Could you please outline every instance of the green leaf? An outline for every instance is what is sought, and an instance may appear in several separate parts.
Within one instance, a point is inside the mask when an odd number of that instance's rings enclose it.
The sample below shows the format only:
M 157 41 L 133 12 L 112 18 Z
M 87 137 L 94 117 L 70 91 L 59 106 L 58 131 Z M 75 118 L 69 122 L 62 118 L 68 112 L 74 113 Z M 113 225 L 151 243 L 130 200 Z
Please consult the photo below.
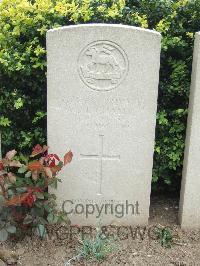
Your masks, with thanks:
M 44 199 L 44 197 L 43 193 L 37 192 L 34 193 L 38 199 Z
M 27 178 L 31 177 L 32 174 L 31 171 L 28 171 L 25 175 L 26 179 Z
M 45 192 L 43 193 L 45 198 L 49 198 L 50 194 L 47 192 Z
M 4 228 L 0 230 L 0 241 L 4 242 L 5 241 L 7 240 L 8 236 L 8 231 L 7 233 L 6 228 L 5 230 Z
M 39 224 L 43 224 L 44 225 L 49 223 L 42 217 L 38 216 L 37 219 L 37 220 Z
M 160 147 L 158 145 L 156 148 L 155 146 L 155 150 L 159 155 L 160 153 Z
M 153 175 L 152 178 L 152 182 L 157 182 L 158 180 L 158 176 L 157 175 Z
M 36 200 L 35 204 L 36 206 L 32 209 L 34 212 L 36 216 L 40 216 L 43 217 L 44 215 L 44 208 L 42 202 L 38 207 L 38 203 Z
M 22 173 L 21 174 L 26 172 L 27 171 L 27 167 L 25 166 L 23 166 L 18 169 L 18 173 Z
M 5 221 L 0 220 L 0 228 L 3 229 L 1 228 L 5 227 L 6 223 Z
M 59 161 L 58 166 L 62 168 L 63 166 L 63 162 L 61 161 Z
M 21 109 L 19 108 L 23 107 L 24 103 L 21 97 L 17 99 L 14 103 L 15 110 L 16 109 Z
M 32 121 L 32 123 L 35 123 L 40 120 L 44 117 L 46 116 L 46 112 L 41 112 L 39 110 L 36 114 L 36 115 Z
M 44 238 L 46 235 L 46 229 L 44 225 L 43 224 L 39 224 L 36 229 L 36 234 L 42 238 Z
M 54 218 L 54 214 L 53 213 L 49 213 L 49 215 L 47 217 L 48 222 L 51 223 L 53 222 Z
M 25 193 L 27 190 L 27 188 L 25 187 L 19 187 L 15 189 L 17 190 L 16 191 L 21 194 L 21 193 Z
M 49 215 L 47 217 L 48 222 L 51 223 L 57 223 L 58 219 L 58 217 L 52 213 L 49 213 Z
M 51 179 L 49 185 L 53 188 L 57 189 L 57 183 L 58 181 L 55 177 L 54 180 L 53 178 L 51 182 Z
M 26 216 L 23 221 L 23 224 L 29 224 L 33 222 L 33 219 L 31 215 L 26 215 Z
M 45 210 L 49 213 L 52 212 L 52 208 L 50 206 L 46 205 L 44 205 Z
M 5 199 L 1 194 L 0 196 L 0 206 L 3 205 L 4 205 Z
M 12 225 L 8 225 L 10 226 L 6 227 L 6 230 L 7 232 L 12 234 L 16 233 L 16 227 Z
M 12 189 L 8 189 L 7 193 L 8 193 L 9 198 L 11 198 L 14 194 L 13 190 Z
M 1 116 L 0 119 L 0 126 L 1 126 L 5 127 L 10 126 L 11 122 L 9 119 L 3 116 Z
M 39 201 L 36 201 L 35 204 L 35 206 L 39 207 L 37 208 L 42 208 L 43 207 L 43 203 Z

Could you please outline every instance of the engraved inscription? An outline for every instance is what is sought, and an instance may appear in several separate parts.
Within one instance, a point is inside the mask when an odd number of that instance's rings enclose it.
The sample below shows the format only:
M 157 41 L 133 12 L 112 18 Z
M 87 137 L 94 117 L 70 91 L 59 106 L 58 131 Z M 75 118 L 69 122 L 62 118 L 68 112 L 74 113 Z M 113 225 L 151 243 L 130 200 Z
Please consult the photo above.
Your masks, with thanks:
M 116 44 L 110 41 L 98 41 L 90 44 L 81 51 L 78 61 L 78 66 L 79 74 L 83 82 L 90 88 L 94 90 L 103 91 L 107 91 L 111 90 L 115 88 L 122 82 L 126 75 L 128 71 L 128 60 L 126 55 L 122 48 Z
M 102 195 L 102 188 L 103 170 L 103 160 L 120 160 L 120 155 L 105 155 L 103 150 L 104 142 L 103 135 L 99 135 L 100 139 L 100 150 L 99 154 L 90 154 L 84 155 L 86 154 L 80 154 L 82 160 L 83 159 L 95 159 L 99 160 L 100 164 L 99 171 L 99 188 L 97 196 L 98 195 Z
M 69 97 L 61 99 L 61 103 L 59 104 L 58 104 L 57 108 L 60 108 L 61 104 L 64 105 L 63 109 L 70 113 L 89 113 L 93 114 L 95 113 L 104 114 L 112 113 L 112 115 L 122 114 L 126 115 L 134 113 L 140 108 L 141 110 L 144 106 L 139 104 L 136 100 L 133 105 L 131 98 L 125 97 L 120 97 L 110 98 L 112 97 L 101 99 L 101 104 L 99 104 L 99 99 L 97 98 L 93 98 L 92 101 L 90 97 L 71 96 L 73 97 Z

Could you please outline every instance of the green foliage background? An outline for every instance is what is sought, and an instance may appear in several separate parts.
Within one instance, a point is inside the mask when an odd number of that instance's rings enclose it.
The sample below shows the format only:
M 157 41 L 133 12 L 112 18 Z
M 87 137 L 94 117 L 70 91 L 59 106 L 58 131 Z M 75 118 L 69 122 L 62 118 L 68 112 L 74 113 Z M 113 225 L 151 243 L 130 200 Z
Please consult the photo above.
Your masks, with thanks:
M 162 34 L 162 46 L 160 80 L 157 120 L 155 157 L 154 155 L 153 189 L 167 188 L 174 189 L 179 188 L 183 156 L 186 121 L 191 68 L 194 33 L 199 30 L 200 20 L 200 1 L 182 0 L 102 0 L 3 0 L 0 6 L 0 128 L 2 135 L 3 153 L 10 149 L 15 148 L 19 151 L 28 152 L 32 146 L 38 143 L 42 144 L 46 143 L 46 62 L 45 35 L 47 30 L 53 28 L 65 25 L 96 22 L 111 23 L 122 23 L 157 30 Z

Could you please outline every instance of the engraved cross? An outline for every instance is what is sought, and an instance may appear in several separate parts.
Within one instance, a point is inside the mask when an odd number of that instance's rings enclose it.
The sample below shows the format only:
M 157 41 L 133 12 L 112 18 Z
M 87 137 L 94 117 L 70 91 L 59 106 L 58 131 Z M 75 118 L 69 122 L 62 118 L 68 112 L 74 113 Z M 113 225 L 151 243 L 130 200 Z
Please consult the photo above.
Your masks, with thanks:
M 102 195 L 102 188 L 103 170 L 103 161 L 108 160 L 115 160 L 119 161 L 120 159 L 120 155 L 108 155 L 104 154 L 104 149 L 103 151 L 104 143 L 104 135 L 99 135 L 100 139 L 100 150 L 99 154 L 80 154 L 80 155 L 82 159 L 86 159 L 99 160 L 100 164 L 99 169 L 99 190 L 98 195 Z

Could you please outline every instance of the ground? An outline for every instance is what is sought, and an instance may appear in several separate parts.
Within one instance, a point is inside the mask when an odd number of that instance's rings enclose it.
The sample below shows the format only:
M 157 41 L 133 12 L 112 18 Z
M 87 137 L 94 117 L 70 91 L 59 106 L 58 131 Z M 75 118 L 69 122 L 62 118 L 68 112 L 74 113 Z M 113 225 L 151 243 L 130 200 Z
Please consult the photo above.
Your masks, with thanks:
M 79 261 L 72 261 L 70 265 L 66 263 L 77 254 L 78 250 L 81 246 L 81 242 L 78 236 L 74 236 L 70 241 L 69 237 L 65 237 L 66 228 L 50 227 L 49 230 L 49 238 L 46 240 L 40 240 L 34 237 L 28 237 L 18 242 L 10 242 L 0 245 L 1 249 L 5 248 L 13 251 L 20 255 L 17 264 L 13 264 L 11 265 L 34 266 L 50 266 L 85 265 L 108 265 L 112 266 L 116 265 L 157 266 L 161 265 L 174 266 L 185 266 L 200 265 L 200 230 L 195 230 L 185 231 L 181 230 L 177 223 L 178 203 L 177 199 L 168 198 L 152 197 L 151 204 L 149 225 L 146 229 L 142 227 L 139 229 L 137 237 L 134 238 L 133 230 L 127 236 L 127 229 L 120 230 L 118 240 L 114 241 L 114 249 L 101 263 L 91 259 L 87 260 L 83 259 Z M 171 248 L 166 248 L 162 247 L 158 240 L 153 237 L 151 229 L 155 226 L 160 226 L 159 224 L 171 227 L 174 238 L 174 243 Z

